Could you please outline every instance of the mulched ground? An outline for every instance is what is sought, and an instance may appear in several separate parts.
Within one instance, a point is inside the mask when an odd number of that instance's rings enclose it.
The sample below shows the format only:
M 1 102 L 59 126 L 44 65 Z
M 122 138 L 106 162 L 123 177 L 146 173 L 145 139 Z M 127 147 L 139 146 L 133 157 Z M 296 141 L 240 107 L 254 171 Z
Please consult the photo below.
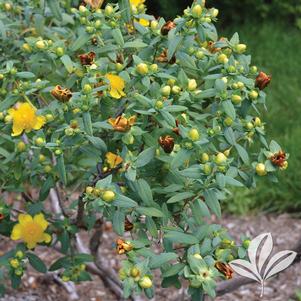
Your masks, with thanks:
M 84 301 L 117 301 L 115 297 L 107 290 L 99 279 L 93 276 L 93 282 L 87 282 L 76 286 L 77 296 L 70 296 L 62 285 L 52 280 L 52 278 L 47 276 L 40 276 L 30 268 L 24 277 L 22 287 L 17 291 L 8 291 L 4 298 L 0 298 L 0 301 L 67 301 L 75 300 Z M 288 215 L 272 216 L 274 215 L 266 216 L 257 216 L 240 218 L 234 217 L 227 217 L 222 221 L 224 226 L 226 226 L 233 237 L 239 239 L 240 235 L 243 234 L 253 237 L 266 232 L 271 232 L 274 240 L 274 252 L 292 248 L 301 238 L 301 220 L 292 217 Z M 293 298 L 297 290 L 301 288 L 301 263 L 298 263 L 281 273 L 273 279 L 267 281 L 264 298 L 259 298 L 260 290 L 260 285 L 256 284 L 252 284 L 241 287 L 239 290 L 216 299 L 216 301 L 265 301 L 269 300 L 278 301 L 298 300 Z M 114 234 L 110 232 L 105 234 L 104 243 L 101 250 L 103 254 L 109 261 L 110 265 L 116 269 L 119 269 L 119 261 L 116 256 L 112 244 L 115 238 Z M 156 295 L 153 301 L 182 301 L 189 300 L 185 295 L 185 291 L 180 292 L 172 289 L 158 289 Z M 50 264 L 59 255 L 54 251 L 39 246 L 37 250 L 40 257 Z M 4 252 L 10 247 L 10 243 L 6 239 L 0 238 L 0 253 Z

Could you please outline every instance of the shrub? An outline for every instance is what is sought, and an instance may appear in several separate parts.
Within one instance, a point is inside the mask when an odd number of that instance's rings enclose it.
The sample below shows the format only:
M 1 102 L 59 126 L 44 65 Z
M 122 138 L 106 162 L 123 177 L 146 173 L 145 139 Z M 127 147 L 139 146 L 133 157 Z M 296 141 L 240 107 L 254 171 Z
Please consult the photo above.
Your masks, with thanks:
M 34 253 L 35 247 L 42 245 L 61 250 L 62 256 L 49 267 L 50 271 L 59 271 L 63 280 L 77 282 L 91 279 L 85 265 L 92 260 L 98 265 L 98 251 L 102 220 L 111 221 L 115 232 L 121 237 L 116 240 L 116 250 L 123 260 L 119 274 L 123 284 L 125 297 L 143 292 L 150 298 L 154 295 L 153 271 L 160 268 L 163 287 L 173 286 L 180 287 L 183 279 L 189 280 L 189 293 L 198 300 L 205 294 L 214 296 L 217 277 L 231 278 L 232 272 L 227 263 L 237 257 L 244 257 L 246 243 L 236 244 L 221 226 L 207 221 L 212 213 L 221 218 L 220 201 L 225 200 L 229 194 L 228 187 L 254 187 L 260 176 L 276 181 L 276 171 L 287 168 L 287 155 L 276 142 L 266 143 L 263 121 L 258 116 L 257 107 L 265 105 L 266 96 L 264 90 L 271 78 L 251 64 L 251 57 L 246 54 L 246 45 L 241 43 L 237 32 L 231 39 L 219 38 L 213 24 L 219 10 L 205 8 L 203 3 L 197 2 L 175 21 L 156 20 L 145 12 L 144 1 L 124 0 L 115 5 L 108 4 L 100 10 L 101 1 L 86 0 L 87 6 L 74 7 L 74 1 L 45 1 L 17 1 L 13 4 L 1 1 L 2 42 L 4 54 L 1 59 L 1 90 L 0 183 L 3 192 L 12 192 L 21 194 L 23 209 L 19 210 L 3 201 L 1 205 L 1 234 L 19 242 L 15 248 L 0 258 L 0 262 L 16 289 L 28 263 L 40 272 L 47 272 L 46 264 Z M 95 231 L 90 240 L 91 257 L 79 244 L 81 230 Z M 261 147 L 249 149 L 255 139 L 261 143 Z

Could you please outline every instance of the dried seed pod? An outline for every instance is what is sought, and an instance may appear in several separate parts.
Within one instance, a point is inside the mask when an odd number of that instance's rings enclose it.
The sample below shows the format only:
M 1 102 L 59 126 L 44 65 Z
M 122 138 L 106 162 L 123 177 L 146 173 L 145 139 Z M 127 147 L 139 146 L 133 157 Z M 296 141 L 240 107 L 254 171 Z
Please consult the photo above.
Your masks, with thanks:
M 161 31 L 161 33 L 162 35 L 166 35 L 170 32 L 169 31 L 176 27 L 176 25 L 173 21 L 169 21 L 167 22 L 162 26 Z
M 257 87 L 261 90 L 262 90 L 266 87 L 267 87 L 270 82 L 272 77 L 263 72 L 260 72 L 258 76 L 256 78 L 255 83 L 255 87 Z
M 283 168 L 284 167 L 286 163 L 285 164 L 286 160 L 286 153 L 283 151 L 279 151 L 279 152 L 274 154 L 274 155 L 269 158 L 272 163 L 277 166 L 281 168 Z
M 125 231 L 131 231 L 134 227 L 133 222 L 132 224 L 126 216 L 124 223 L 124 227 Z
M 232 279 L 234 271 L 233 270 L 230 266 L 230 265 L 220 262 L 216 262 L 215 264 L 215 268 L 226 277 L 227 280 Z
M 165 153 L 171 153 L 173 151 L 174 145 L 174 138 L 170 136 L 166 135 L 168 136 L 161 136 L 158 141 L 159 141 L 160 146 L 162 147 Z
M 52 96 L 56 98 L 58 100 L 62 102 L 67 102 L 71 99 L 72 95 L 72 92 L 67 88 L 62 88 L 61 86 L 57 85 L 51 92 Z
M 96 56 L 95 52 L 91 52 L 93 51 L 90 52 L 86 54 L 82 54 L 78 56 L 80 60 L 82 65 L 92 65 L 94 62 L 94 60 Z

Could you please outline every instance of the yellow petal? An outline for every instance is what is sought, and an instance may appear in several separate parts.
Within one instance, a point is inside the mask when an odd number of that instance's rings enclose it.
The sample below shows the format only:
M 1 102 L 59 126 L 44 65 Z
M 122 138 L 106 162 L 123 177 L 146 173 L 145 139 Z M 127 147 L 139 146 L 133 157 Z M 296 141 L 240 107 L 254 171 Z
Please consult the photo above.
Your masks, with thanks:
M 19 240 L 21 238 L 22 234 L 22 228 L 20 224 L 16 224 L 13 228 L 11 235 L 11 239 L 14 240 Z
M 18 217 L 18 218 L 20 225 L 23 225 L 29 222 L 32 222 L 33 221 L 32 217 L 28 214 L 20 214 Z
M 115 98 L 116 99 L 120 99 L 121 97 L 121 96 L 118 90 L 116 89 L 111 89 L 110 92 L 111 97 Z
M 31 242 L 27 242 L 27 248 L 30 249 L 34 249 L 35 248 L 37 243 L 32 241 Z
M 46 230 L 47 226 L 48 228 L 49 222 L 48 224 L 47 220 L 45 220 L 44 216 L 41 212 L 40 214 L 35 215 L 33 219 L 34 222 L 38 224 L 42 227 L 43 231 Z
M 10 135 L 14 136 L 18 136 L 21 135 L 24 129 L 20 124 L 14 121 L 13 124 L 13 129 L 12 127 L 13 133 Z
M 45 123 L 45 121 L 46 121 L 44 116 L 37 116 L 36 120 L 37 120 L 34 126 L 33 125 L 33 129 L 38 130 L 42 128 Z
M 43 236 L 43 241 L 46 243 L 50 243 L 52 239 L 51 235 L 47 233 L 44 233 Z

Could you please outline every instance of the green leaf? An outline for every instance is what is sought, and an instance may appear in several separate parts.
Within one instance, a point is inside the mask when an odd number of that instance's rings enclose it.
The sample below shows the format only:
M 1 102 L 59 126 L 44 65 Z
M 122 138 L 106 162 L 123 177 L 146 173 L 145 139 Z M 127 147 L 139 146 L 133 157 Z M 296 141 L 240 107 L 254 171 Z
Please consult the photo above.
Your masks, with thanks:
M 117 29 L 112 30 L 112 35 L 115 41 L 119 46 L 123 47 L 124 45 L 124 41 L 123 36 L 120 30 L 121 29 L 115 28 Z
M 204 193 L 205 201 L 207 205 L 214 214 L 219 218 L 221 218 L 221 209 L 219 201 L 215 192 L 211 189 L 212 190 L 206 190 Z
M 45 273 L 47 272 L 47 268 L 43 261 L 36 255 L 33 253 L 29 253 L 29 252 L 26 254 L 29 261 L 29 262 L 34 269 L 41 273 Z
M 84 127 L 86 132 L 89 136 L 93 136 L 93 131 L 92 127 L 91 116 L 89 112 L 85 112 L 83 113 L 83 117 Z
M 236 112 L 234 107 L 231 101 L 229 100 L 227 100 L 222 103 L 222 106 L 226 114 L 234 120 L 235 120 L 236 116 Z
M 71 50 L 74 51 L 76 51 L 82 47 L 90 40 L 90 36 L 85 32 L 81 34 L 74 42 L 71 46 Z
M 54 17 L 60 21 L 62 21 L 62 18 L 61 9 L 59 5 L 59 1 L 57 0 L 47 0 L 47 3 Z
M 48 196 L 50 190 L 55 184 L 52 176 L 50 176 L 44 181 L 39 194 L 39 201 L 41 202 L 45 200 Z
M 158 230 L 154 221 L 151 217 L 147 216 L 146 217 L 146 226 L 151 235 L 155 238 L 158 238 Z
M 190 205 L 191 209 L 191 211 L 195 220 L 197 223 L 198 224 L 202 224 L 203 222 L 203 218 L 206 217 L 210 217 L 210 213 L 207 206 L 206 206 L 205 202 L 199 199 L 197 199 Z
M 239 144 L 235 144 L 235 147 L 238 152 L 239 155 L 242 160 L 245 164 L 249 164 L 249 157 L 247 151 L 240 145 Z
M 69 257 L 67 256 L 63 256 L 65 257 L 62 257 L 58 259 L 50 266 L 49 271 L 55 271 L 62 268 L 67 268 L 71 263 L 71 261 Z
M 102 152 L 106 152 L 107 151 L 107 147 L 105 143 L 102 139 L 98 137 L 90 136 L 88 135 L 87 137 L 90 142 L 98 149 L 104 151 Z
M 180 36 L 169 35 L 168 48 L 168 61 L 170 61 L 175 53 L 177 49 L 182 42 L 184 37 Z
M 175 253 L 171 253 L 171 252 L 169 253 L 162 253 L 158 255 L 154 255 L 154 256 L 150 258 L 149 266 L 151 269 L 155 269 L 160 267 L 164 264 L 172 260 L 173 260 L 177 259 L 178 255 Z
M 134 40 L 136 41 L 127 42 L 125 43 L 123 48 L 125 49 L 128 48 L 144 48 L 148 46 L 148 45 L 140 40 Z
M 137 168 L 142 167 L 146 165 L 154 158 L 155 154 L 155 147 L 152 147 L 148 148 L 142 152 L 137 156 L 136 162 L 135 164 Z
M 231 127 L 227 127 L 224 132 L 225 139 L 226 139 L 229 144 L 234 145 L 236 144 L 236 140 L 235 135 L 232 128 Z
M 180 149 L 180 150 L 172 160 L 171 163 L 171 168 L 174 169 L 178 168 L 179 167 L 184 164 L 185 161 L 190 158 L 191 152 L 188 150 L 184 149 Z
M 162 276 L 165 278 L 173 276 L 179 274 L 184 269 L 185 265 L 184 263 L 179 263 L 172 265 L 170 268 L 163 272 Z
M 73 62 L 70 57 L 66 54 L 64 55 L 60 58 L 65 67 L 68 72 L 68 73 L 72 73 L 74 68 Z
M 137 184 L 136 188 L 139 195 L 143 202 L 148 205 L 152 205 L 153 201 L 153 198 L 151 189 L 148 183 L 143 179 L 139 179 L 137 183 Z
M 186 199 L 190 198 L 194 196 L 194 193 L 190 192 L 181 192 L 183 193 L 178 193 L 172 197 L 167 200 L 167 202 L 168 204 L 173 203 L 179 202 Z
M 35 78 L 35 74 L 31 72 L 27 72 L 26 71 L 22 72 L 17 72 L 16 76 L 20 78 L 30 79 L 31 78 Z
M 150 207 L 138 207 L 137 206 L 136 211 L 143 215 L 154 217 L 164 217 L 164 213 L 160 210 L 156 208 Z
M 197 238 L 195 236 L 181 232 L 177 231 L 167 231 L 164 237 L 175 243 L 190 244 L 196 244 L 199 242 Z
M 60 179 L 62 183 L 66 186 L 67 183 L 67 179 L 65 167 L 64 157 L 65 156 L 61 155 L 57 157 L 57 167 Z
M 119 0 L 118 2 L 121 13 L 122 19 L 125 21 L 123 22 L 129 23 L 131 20 L 131 10 L 130 1 L 128 0 Z
M 114 231 L 119 235 L 122 236 L 124 235 L 124 228 L 125 214 L 122 212 L 118 210 L 114 212 L 113 219 L 113 223 L 112 223 Z
M 115 199 L 113 204 L 121 208 L 133 208 L 138 206 L 138 203 L 126 196 L 117 194 L 116 199 Z

